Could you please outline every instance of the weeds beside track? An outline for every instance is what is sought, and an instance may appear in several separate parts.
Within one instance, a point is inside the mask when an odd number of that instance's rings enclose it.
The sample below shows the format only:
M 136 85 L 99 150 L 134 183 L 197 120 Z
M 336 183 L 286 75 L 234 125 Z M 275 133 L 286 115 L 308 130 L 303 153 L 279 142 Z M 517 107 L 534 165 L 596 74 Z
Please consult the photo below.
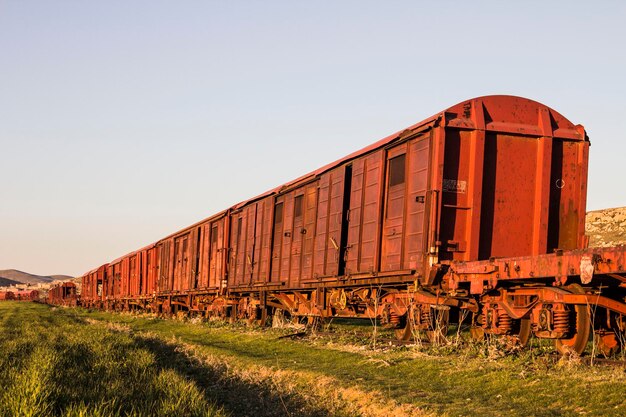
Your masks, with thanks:
M 0 366 L 0 415 L 169 415 L 298 416 L 351 415 L 374 416 L 430 415 L 543 416 L 576 415 L 620 416 L 626 414 L 626 378 L 622 367 L 590 367 L 577 360 L 549 361 L 535 351 L 520 352 L 504 357 L 493 345 L 459 349 L 454 346 L 435 347 L 391 346 L 379 342 L 376 349 L 350 342 L 350 332 L 341 333 L 336 339 L 308 337 L 303 340 L 280 339 L 287 331 L 252 329 L 215 322 L 198 324 L 149 317 L 88 311 L 80 309 L 57 309 L 29 303 L 2 303 L 0 307 L 0 349 Z

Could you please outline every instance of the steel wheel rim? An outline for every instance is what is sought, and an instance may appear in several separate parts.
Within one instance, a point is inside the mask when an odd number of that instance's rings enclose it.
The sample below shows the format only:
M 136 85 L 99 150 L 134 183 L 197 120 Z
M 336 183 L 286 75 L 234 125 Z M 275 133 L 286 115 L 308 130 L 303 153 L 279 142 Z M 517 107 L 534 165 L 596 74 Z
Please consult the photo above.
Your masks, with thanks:
M 575 305 L 574 310 L 576 314 L 575 325 L 575 330 L 569 338 L 555 339 L 555 347 L 560 354 L 568 354 L 573 352 L 580 354 L 584 351 L 589 339 L 590 331 L 590 318 L 588 306 L 584 305 Z M 579 284 L 572 284 L 567 287 L 570 292 L 577 294 L 584 294 L 584 290 Z

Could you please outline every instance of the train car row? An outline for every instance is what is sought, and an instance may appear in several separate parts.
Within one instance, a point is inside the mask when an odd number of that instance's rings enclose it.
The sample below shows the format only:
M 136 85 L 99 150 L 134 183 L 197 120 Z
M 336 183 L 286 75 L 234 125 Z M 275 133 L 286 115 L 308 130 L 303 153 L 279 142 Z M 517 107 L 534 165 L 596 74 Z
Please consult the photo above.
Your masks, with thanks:
M 443 335 L 449 321 L 467 317 L 477 338 L 486 334 L 516 338 L 524 345 L 530 336 L 553 339 L 558 350 L 583 352 L 593 328 L 603 352 L 617 350 L 625 330 L 626 263 L 624 247 L 589 250 L 584 232 L 589 141 L 585 130 L 545 105 L 518 96 L 487 96 L 463 102 L 291 182 L 229 208 L 143 248 L 94 269 L 82 276 L 82 305 L 113 310 L 138 310 L 169 314 L 180 312 L 262 322 L 279 310 L 295 318 L 332 317 L 378 318 L 404 340 L 419 330 L 434 338 Z
M 35 290 L 21 290 L 13 291 L 7 290 L 5 291 L 0 291 L 0 300 L 6 300 L 29 301 L 35 301 L 39 299 L 39 291 Z

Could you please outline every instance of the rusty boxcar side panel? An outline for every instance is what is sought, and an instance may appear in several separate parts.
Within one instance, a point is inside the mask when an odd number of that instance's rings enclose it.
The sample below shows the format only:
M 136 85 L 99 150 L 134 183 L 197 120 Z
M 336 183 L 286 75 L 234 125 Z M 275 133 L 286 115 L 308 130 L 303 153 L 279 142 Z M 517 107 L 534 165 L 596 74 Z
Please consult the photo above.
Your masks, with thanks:
M 303 280 L 311 279 L 313 275 L 314 253 L 314 246 L 316 233 L 318 202 L 318 181 L 312 181 L 285 192 L 275 197 L 273 222 L 266 227 L 272 230 L 273 249 L 272 254 L 272 282 L 281 283 L 287 288 L 295 288 L 302 285 Z
M 98 268 L 95 274 L 95 284 L 93 287 L 93 297 L 96 301 L 100 302 L 104 300 L 106 281 L 107 283 L 107 279 L 108 263 Z
M 174 250 L 173 277 L 173 285 L 171 289 L 174 291 L 179 291 L 188 289 L 189 265 L 189 260 L 190 244 L 192 238 L 190 233 L 186 233 L 181 236 L 173 238 Z
M 38 299 L 39 299 L 39 291 L 37 290 L 20 290 L 15 293 L 15 299 L 19 300 L 20 301 L 34 301 Z
M 227 268 L 226 260 L 228 255 L 227 244 L 227 237 L 228 217 L 224 217 L 211 222 L 205 226 L 205 240 L 207 247 L 207 255 L 203 258 L 208 260 L 208 274 L 206 283 L 206 287 L 212 289 L 219 289 L 222 281 L 226 278 Z
M 128 295 L 132 297 L 136 297 L 140 295 L 139 287 L 141 282 L 140 278 L 141 276 L 141 251 L 138 251 L 129 257 L 129 291 Z
M 162 258 L 161 271 L 167 271 L 164 281 L 165 286 L 161 291 L 168 291 L 181 292 L 198 288 L 199 282 L 199 274 L 201 251 L 202 228 L 199 224 L 184 230 L 162 242 L 162 252 L 169 252 L 167 256 Z
M 273 210 L 272 233 L 272 247 L 271 252 L 272 256 L 271 260 L 270 277 L 270 282 L 282 282 L 281 276 L 285 273 L 281 270 L 282 266 L 283 236 L 285 219 L 285 204 L 283 196 L 280 196 L 275 199 Z
M 230 267 L 228 275 L 229 287 L 237 287 L 255 285 L 267 283 L 269 279 L 270 265 L 273 271 L 276 271 L 277 265 L 270 261 L 273 230 L 274 198 L 268 196 L 237 208 L 231 216 L 230 239 Z
M 121 286 L 121 260 L 114 260 L 108 267 L 108 278 L 107 293 L 106 295 L 108 300 L 116 300 L 120 298 Z
M 101 302 L 106 291 L 104 287 L 106 284 L 106 272 L 108 267 L 108 263 L 84 274 L 81 278 L 81 300 L 83 304 L 89 306 Z
M 428 249 L 428 214 L 427 206 L 430 187 L 429 177 L 431 166 L 431 148 L 432 138 L 431 133 L 427 132 L 410 141 L 408 145 L 407 189 L 406 212 L 405 238 L 406 242 L 403 246 L 403 260 L 402 269 L 419 270 L 425 262 L 424 256 Z
M 137 296 L 141 297 L 146 295 L 146 291 L 148 272 L 148 254 L 149 248 L 143 248 L 139 254 L 139 263 L 140 261 L 139 270 L 139 274 L 137 286 L 136 291 Z
M 232 214 L 231 228 L 230 233 L 231 239 L 231 243 L 229 275 L 229 283 L 235 286 L 248 285 L 252 285 L 253 276 L 256 262 L 254 258 L 255 248 L 259 239 L 257 230 L 259 205 L 258 203 L 253 203 L 242 208 L 238 211 Z
M 382 192 L 383 174 L 383 151 L 378 151 L 353 161 L 352 193 L 350 198 L 348 244 L 346 263 L 346 272 L 354 274 L 372 272 L 378 269 L 381 210 L 381 201 L 380 196 Z
M 291 239 L 289 250 L 289 278 L 288 287 L 297 287 L 302 285 L 302 281 L 307 280 L 312 278 L 313 255 L 317 212 L 317 193 L 318 189 L 317 182 L 303 186 L 290 193 L 293 197 L 293 207 L 291 230 Z
M 151 295 L 157 291 L 157 285 L 159 273 L 159 250 L 155 245 L 146 250 L 146 270 L 147 268 L 145 284 L 143 294 L 147 295 Z
M 173 256 L 171 248 L 171 239 L 166 239 L 160 242 L 159 242 L 157 246 L 159 250 L 159 269 L 158 292 L 161 293 L 166 293 L 171 291 L 172 286 L 170 270 L 170 265 L 172 264 L 172 260 Z
M 406 223 L 405 215 L 406 202 L 407 198 L 406 193 L 407 176 L 406 174 L 407 160 L 406 156 L 407 146 L 405 142 L 386 151 L 386 161 L 385 192 L 382 196 L 384 208 L 382 231 L 380 271 L 391 271 L 400 270 L 402 266 L 402 248 L 404 241 L 404 227 Z
M 342 224 L 344 220 L 344 190 L 346 177 L 351 179 L 352 169 L 347 166 L 342 166 L 320 175 L 318 206 L 318 213 L 314 254 L 314 277 L 337 276 L 339 271 L 340 252 L 342 251 L 341 238 Z
M 93 286 L 91 278 L 94 272 L 90 271 L 79 278 L 81 278 L 81 299 L 85 302 L 90 302 L 93 298 L 93 293 L 92 286 Z
M 256 234 L 253 259 L 254 267 L 252 283 L 264 283 L 268 281 L 271 258 L 270 249 L 271 245 L 272 215 L 272 208 L 273 206 L 271 198 L 265 198 L 256 202 Z

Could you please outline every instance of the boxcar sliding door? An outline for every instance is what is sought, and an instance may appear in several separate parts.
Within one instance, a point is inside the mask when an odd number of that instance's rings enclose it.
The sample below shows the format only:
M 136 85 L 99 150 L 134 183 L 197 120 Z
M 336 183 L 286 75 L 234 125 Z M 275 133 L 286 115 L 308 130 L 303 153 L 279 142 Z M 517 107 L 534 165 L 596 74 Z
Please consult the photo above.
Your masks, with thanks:
M 381 271 L 391 271 L 401 269 L 401 262 L 402 246 L 404 235 L 404 227 L 406 188 L 406 143 L 389 150 L 387 154 L 386 167 L 386 187 L 384 199 L 383 229 L 381 251 Z
M 385 186 L 381 249 L 381 271 L 410 270 L 418 269 L 422 264 L 426 235 L 426 205 L 428 189 L 428 178 L 430 155 L 430 133 L 422 136 L 387 150 L 386 163 Z

